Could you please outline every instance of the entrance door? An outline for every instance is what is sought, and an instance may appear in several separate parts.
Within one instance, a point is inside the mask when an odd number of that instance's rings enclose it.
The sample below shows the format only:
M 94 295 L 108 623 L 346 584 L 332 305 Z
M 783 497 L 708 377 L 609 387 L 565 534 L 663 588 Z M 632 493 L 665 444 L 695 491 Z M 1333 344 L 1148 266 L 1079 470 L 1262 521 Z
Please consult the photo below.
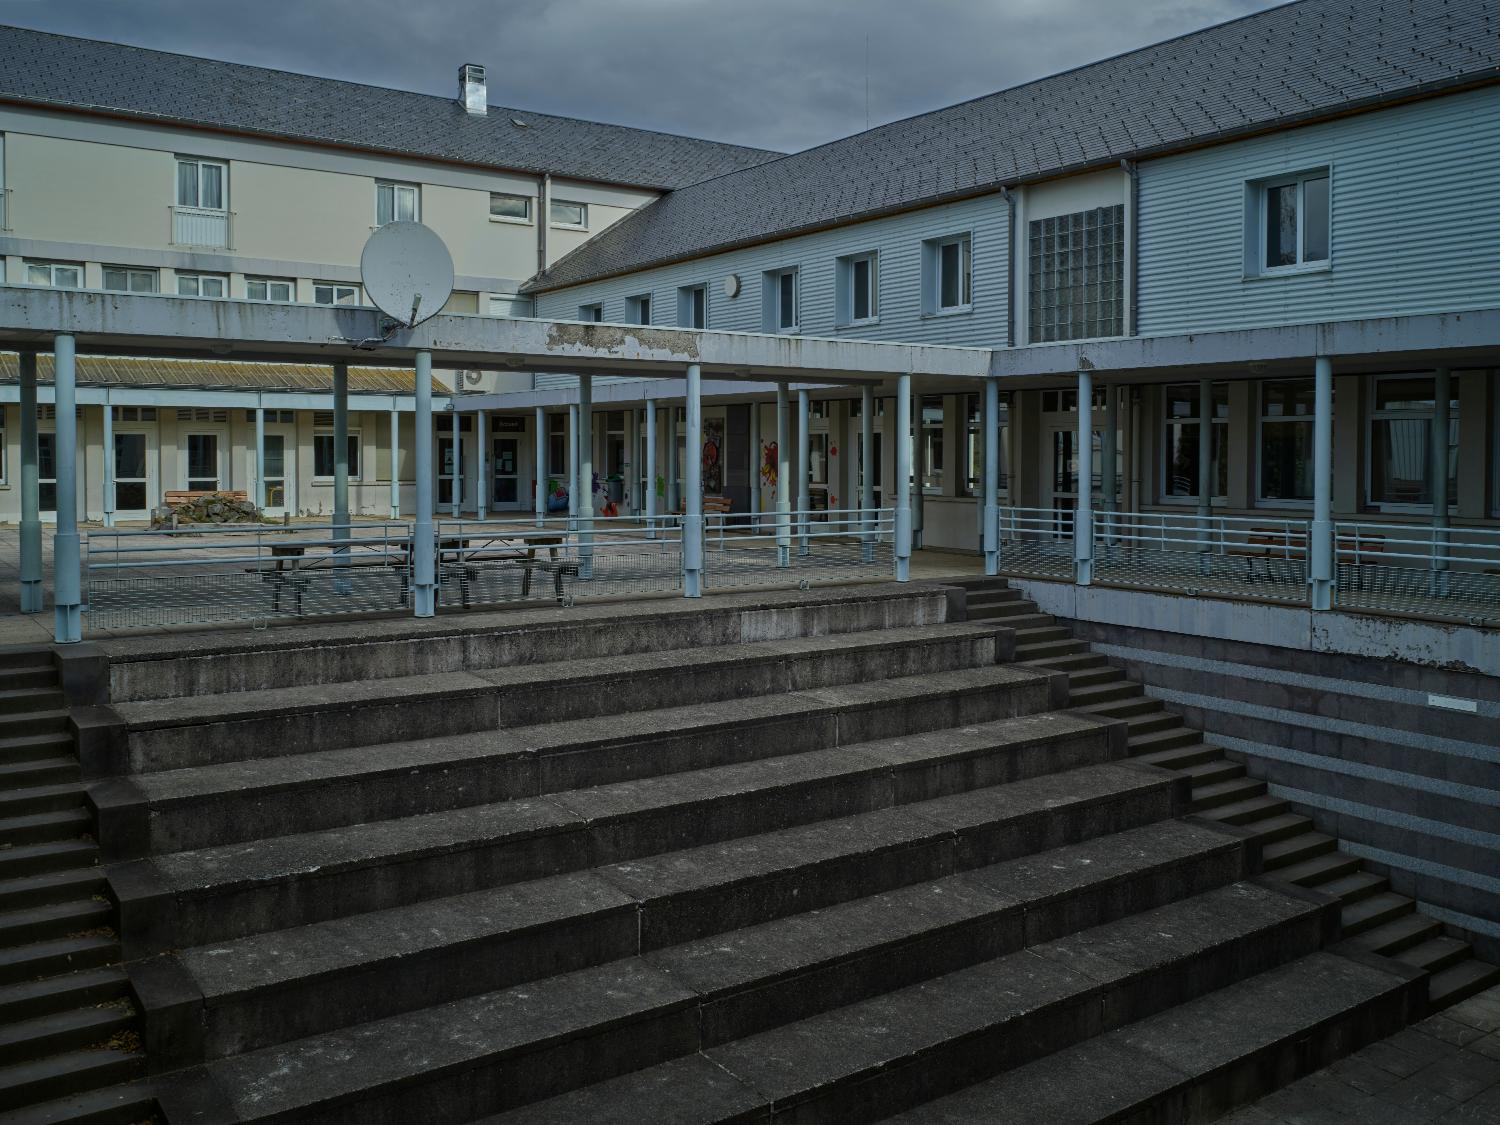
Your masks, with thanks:
M 287 455 L 287 439 L 284 434 L 267 432 L 264 436 L 264 464 L 263 468 L 264 510 L 267 515 L 283 515 L 287 512 L 292 483 L 290 459 Z
M 519 463 L 520 443 L 517 437 L 503 436 L 494 438 L 492 449 L 492 497 L 495 506 L 517 507 L 519 500 Z
M 148 435 L 142 432 L 121 432 L 117 429 L 113 436 L 114 513 L 117 518 L 144 519 L 148 517 L 151 491 L 149 478 Z
M 57 445 L 55 432 L 39 432 L 37 436 L 38 446 L 39 512 L 55 514 L 57 498 Z
M 462 467 L 464 450 L 461 443 L 458 448 L 458 461 L 455 463 L 455 442 L 450 434 L 446 436 L 439 436 L 437 443 L 438 461 L 438 505 L 451 508 L 454 498 L 455 468 Z M 461 471 L 458 478 L 460 490 L 462 487 L 462 476 Z
M 218 491 L 223 487 L 221 434 L 212 432 L 186 433 L 183 452 L 186 487 L 189 491 Z
M 882 445 L 883 433 L 877 428 L 873 433 L 873 469 L 874 503 L 876 508 L 882 507 L 884 494 L 882 486 L 883 474 Z M 855 471 L 856 495 L 849 507 L 858 507 L 862 504 L 863 490 L 863 430 L 856 430 L 854 445 L 856 454 Z

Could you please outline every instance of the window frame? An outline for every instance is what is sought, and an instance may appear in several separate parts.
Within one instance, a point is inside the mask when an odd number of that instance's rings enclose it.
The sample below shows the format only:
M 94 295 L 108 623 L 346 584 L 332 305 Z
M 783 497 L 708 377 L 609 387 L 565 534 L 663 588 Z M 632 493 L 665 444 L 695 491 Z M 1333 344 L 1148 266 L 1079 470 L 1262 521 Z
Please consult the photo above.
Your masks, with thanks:
M 113 265 L 103 265 L 101 271 L 101 287 L 103 291 L 116 293 L 137 294 L 143 293 L 156 294 L 160 292 L 160 271 L 154 268 Z M 108 276 L 112 273 L 124 273 L 127 279 L 125 288 L 111 287 Z M 150 287 L 145 289 L 134 288 L 131 284 L 135 277 L 149 277 Z
M 361 286 L 357 284 L 313 281 L 313 303 L 327 307 L 359 307 L 364 304 Z M 354 299 L 352 303 L 341 302 L 336 298 L 339 290 L 348 290 Z M 332 290 L 333 299 L 328 301 L 320 300 L 320 290 Z
M 973 311 L 973 231 L 965 231 L 924 241 L 922 259 L 922 316 L 929 317 L 961 315 Z M 958 247 L 959 302 L 951 305 L 943 304 L 943 257 L 946 249 Z
M 1334 169 L 1331 160 L 1295 171 L 1249 180 L 1246 185 L 1245 280 L 1291 276 L 1310 273 L 1331 272 L 1334 259 Z M 1297 262 L 1285 265 L 1269 264 L 1267 242 L 1269 231 L 1268 199 L 1270 190 L 1297 184 Z M 1327 257 L 1306 259 L 1306 230 L 1305 183 L 1324 178 L 1328 183 Z
M 59 260 L 23 258 L 23 268 L 26 272 L 26 284 L 61 289 L 84 289 L 86 281 L 85 263 Z M 77 285 L 65 285 L 57 283 L 56 276 L 59 269 L 76 271 Z M 44 267 L 48 272 L 49 280 L 44 283 L 35 282 L 31 278 L 31 270 Z
M 838 259 L 837 327 L 842 328 L 869 326 L 880 323 L 880 252 L 878 248 L 843 256 Z M 867 316 L 857 316 L 856 287 L 857 265 L 868 263 L 867 281 L 864 288 L 867 296 Z
M 227 299 L 229 292 L 229 280 L 228 275 L 193 271 L 179 271 L 174 275 L 177 286 L 177 296 L 199 297 L 209 299 Z M 217 295 L 202 293 L 202 283 L 206 280 L 215 280 L 220 282 L 222 291 Z M 183 280 L 192 278 L 200 291 L 196 293 L 183 293 L 181 288 Z
M 1266 497 L 1264 493 L 1264 470 L 1266 462 L 1265 428 L 1267 424 L 1278 425 L 1291 424 L 1315 426 L 1315 414 L 1297 415 L 1269 415 L 1267 411 L 1266 388 L 1272 383 L 1305 383 L 1311 389 L 1316 381 L 1311 378 L 1258 379 L 1256 392 L 1255 462 L 1253 468 L 1255 479 L 1254 505 L 1258 508 L 1312 509 L 1313 499 Z
M 677 326 L 694 330 L 707 330 L 709 326 L 709 286 L 707 282 L 700 282 L 678 287 L 678 309 Z M 696 306 L 701 298 L 701 322 L 696 324 L 698 310 Z
M 588 221 L 589 215 L 589 205 L 586 201 L 566 199 L 548 198 L 548 221 L 551 228 L 585 231 L 589 229 Z M 580 221 L 560 220 L 556 217 L 556 210 L 559 206 L 579 208 Z
M 653 294 L 648 292 L 631 296 L 626 299 L 626 305 L 629 322 L 637 325 L 648 326 L 652 324 L 653 306 Z
M 1200 383 L 1196 379 L 1160 384 L 1157 425 L 1159 452 L 1157 460 L 1158 476 L 1156 492 L 1159 503 L 1165 505 L 1195 505 L 1200 502 L 1198 492 L 1179 495 L 1169 493 L 1165 487 L 1170 477 L 1169 457 L 1171 446 L 1166 435 L 1174 418 L 1166 413 L 1172 387 L 1192 387 L 1195 394 Z M 1210 495 L 1210 504 L 1222 507 L 1228 504 L 1228 457 L 1231 416 L 1227 381 L 1212 381 L 1209 392 L 1216 398 L 1215 413 L 1212 420 L 1215 435 L 1219 438 L 1214 465 L 1223 465 L 1225 492 L 1216 491 L 1218 482 L 1214 481 L 1215 489 Z M 1196 410 L 1193 414 L 1175 419 L 1185 425 L 1198 425 L 1201 414 Z M 1222 386 L 1224 397 L 1224 414 L 1221 418 L 1217 412 L 1217 394 Z M 1117 488 L 1121 478 L 1117 473 Z M 1096 409 L 1100 404 L 1096 401 L 1093 405 Z
M 392 222 L 404 221 L 421 222 L 421 194 L 420 185 L 415 183 L 378 178 L 375 182 L 375 227 L 380 227 Z M 411 192 L 412 214 L 410 220 L 403 220 L 400 216 L 399 200 L 402 192 Z M 384 190 L 391 191 L 391 219 L 381 220 L 381 197 Z
M 1365 510 L 1393 514 L 1431 514 L 1435 506 L 1433 502 L 1415 503 L 1375 499 L 1373 495 L 1374 473 L 1374 430 L 1376 421 L 1422 420 L 1430 436 L 1434 408 L 1422 412 L 1381 410 L 1378 406 L 1378 384 L 1383 381 L 1422 379 L 1433 381 L 1435 394 L 1435 374 L 1430 371 L 1392 372 L 1368 376 L 1363 416 L 1364 476 L 1363 501 Z M 1446 507 L 1450 515 L 1457 513 L 1459 484 L 1457 459 L 1461 440 L 1461 396 L 1460 381 L 1455 372 L 1451 377 L 1449 418 L 1450 432 L 1450 463 L 1453 467 L 1453 497 Z M 1429 472 L 1431 467 L 1430 437 L 1424 444 L 1423 473 Z M 1443 481 L 1445 490 L 1449 482 Z
M 317 427 L 314 431 L 312 445 L 313 468 L 311 480 L 315 483 L 331 483 L 334 479 L 332 464 L 334 432 L 331 428 Z M 362 472 L 363 464 L 362 432 L 360 428 L 350 427 L 347 436 L 349 444 L 350 460 L 348 480 L 354 482 L 363 480 Z M 329 472 L 325 474 L 319 472 L 320 447 L 326 444 Z
M 534 197 L 510 192 L 502 192 L 490 191 L 489 196 L 489 210 L 488 215 L 489 221 L 494 222 L 528 226 L 534 225 Z M 497 198 L 517 200 L 524 204 L 525 214 L 521 216 L 512 216 L 494 213 L 494 205 Z
M 246 294 L 245 299 L 251 301 L 285 304 L 296 303 L 296 283 L 294 279 L 262 276 L 247 276 L 245 280 Z M 284 301 L 270 295 L 272 285 L 285 285 L 288 289 L 288 296 Z M 264 285 L 266 289 L 266 295 L 262 297 L 253 296 L 250 289 L 254 285 Z
M 762 275 L 762 331 L 772 334 L 797 334 L 801 332 L 800 318 L 802 289 L 800 278 L 800 265 L 764 271 Z M 782 324 L 782 287 L 789 277 L 792 287 L 792 324 Z
M 599 323 L 603 321 L 603 302 L 593 302 L 580 305 L 578 309 L 578 320 L 585 323 Z
M 229 211 L 229 169 L 227 161 L 191 156 L 178 155 L 175 159 L 176 176 L 173 187 L 173 197 L 175 206 L 201 212 L 223 214 Z M 216 206 L 207 205 L 201 202 L 203 195 L 203 173 L 206 166 L 219 169 L 220 204 Z M 182 177 L 181 168 L 185 165 L 194 165 L 195 202 L 187 203 L 181 200 Z

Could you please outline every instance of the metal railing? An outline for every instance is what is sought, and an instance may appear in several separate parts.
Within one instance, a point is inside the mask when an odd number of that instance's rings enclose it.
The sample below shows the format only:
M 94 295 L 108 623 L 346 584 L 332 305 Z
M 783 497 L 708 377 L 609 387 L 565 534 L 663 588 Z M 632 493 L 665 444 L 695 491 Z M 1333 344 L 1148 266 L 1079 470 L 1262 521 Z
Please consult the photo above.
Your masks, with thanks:
M 704 586 L 708 589 L 774 585 L 805 585 L 814 582 L 889 578 L 894 570 L 894 509 L 876 508 L 761 513 L 753 524 L 743 513 L 705 516 Z
M 1334 529 L 1336 571 L 1335 602 L 1339 607 L 1457 618 L 1475 623 L 1500 622 L 1500 529 L 1458 527 L 1438 528 L 1413 524 L 1337 522 Z
M 1072 578 L 1074 570 L 1073 553 L 1073 512 L 1065 510 L 1003 506 L 999 510 L 999 564 L 1001 573 L 1027 576 Z
M 1094 512 L 1093 578 L 1097 582 L 1183 592 L 1257 597 L 1269 601 L 1303 604 L 1308 602 L 1308 521 L 1261 517 L 1201 516 L 1195 513 Z
M 569 605 L 578 597 L 610 597 L 673 592 L 682 589 L 682 521 L 678 516 L 655 516 L 650 524 L 636 517 L 595 517 L 589 521 L 571 521 L 566 517 L 542 519 L 530 518 L 441 520 L 437 525 L 438 608 L 535 601 Z
M 255 622 L 326 615 L 400 611 L 411 607 L 411 527 L 401 522 L 364 522 L 350 525 L 194 525 L 172 530 L 109 530 L 88 532 L 84 538 L 84 573 L 87 620 L 91 628 L 117 629 L 200 623 Z

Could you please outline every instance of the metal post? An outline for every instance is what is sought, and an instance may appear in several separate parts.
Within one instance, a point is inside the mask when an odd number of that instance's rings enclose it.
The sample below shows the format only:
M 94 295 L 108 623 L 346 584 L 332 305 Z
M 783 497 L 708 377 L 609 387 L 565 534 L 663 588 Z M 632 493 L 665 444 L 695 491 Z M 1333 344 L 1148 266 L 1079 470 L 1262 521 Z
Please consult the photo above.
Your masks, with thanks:
M 1087 586 L 1092 582 L 1093 546 L 1092 523 L 1092 378 L 1090 372 L 1081 369 L 1078 373 L 1077 409 L 1077 499 L 1073 532 L 1074 544 L 1075 580 L 1078 585 Z
M 1117 511 L 1117 492 L 1118 488 L 1116 467 L 1119 387 L 1105 386 L 1105 419 L 1101 439 L 1101 510 L 1105 516 L 1106 527 L 1103 539 L 1107 547 L 1115 543 L 1116 526 L 1114 518 Z
M 266 506 L 265 475 L 264 469 L 265 451 L 265 423 L 262 396 L 257 393 L 255 413 L 255 461 L 254 486 L 251 496 L 256 507 L 261 510 Z
M 778 382 L 776 406 L 777 418 L 777 481 L 776 494 L 778 567 L 790 566 L 791 522 L 791 506 L 789 490 L 792 483 L 789 444 L 789 394 L 785 382 Z
M 925 522 L 925 497 L 923 477 L 926 466 L 925 442 L 923 443 L 921 401 L 915 390 L 909 395 L 910 435 L 912 446 L 912 457 L 913 491 L 911 499 L 912 521 L 912 543 L 914 549 L 921 549 L 923 545 Z
M 54 345 L 54 361 L 56 468 L 56 518 L 54 538 L 54 580 L 55 640 L 60 644 L 80 642 L 81 638 L 81 555 L 77 521 L 76 357 L 74 336 L 58 335 Z
M 102 411 L 103 435 L 102 497 L 103 522 L 106 527 L 115 527 L 114 445 L 112 405 L 110 399 L 110 390 L 105 388 Z
M 389 445 L 390 463 L 390 495 L 389 500 L 390 516 L 392 520 L 398 519 L 400 515 L 399 446 L 399 409 L 393 404 L 389 411 L 390 435 Z
M 476 479 L 476 519 L 483 521 L 486 517 L 488 485 L 490 478 L 489 468 L 488 411 L 481 410 L 477 412 L 477 441 L 478 445 Z
M 1434 406 L 1430 446 L 1431 457 L 1432 531 L 1432 593 L 1442 598 L 1448 594 L 1449 545 L 1448 474 L 1451 386 L 1451 373 L 1448 367 L 1440 367 L 1435 370 L 1434 387 Z
M 984 455 L 983 478 L 983 550 L 986 575 L 997 575 L 999 571 L 999 512 L 998 501 L 999 479 L 999 380 L 991 376 L 985 381 L 983 447 Z
M 462 470 L 460 418 L 456 406 L 456 399 L 450 396 L 449 403 L 452 426 L 452 443 L 451 504 L 451 515 L 456 521 L 461 515 L 462 491 Z
M 682 535 L 682 555 L 684 570 L 684 595 L 691 598 L 700 597 L 702 593 L 703 545 L 704 528 L 703 524 L 701 370 L 699 364 L 688 365 L 686 377 L 686 402 L 687 452 L 685 470 L 686 499 Z
M 579 443 L 578 439 L 579 419 L 579 409 L 577 403 L 569 405 L 568 428 L 568 531 L 576 531 L 579 494 Z
M 911 375 L 902 375 L 898 377 L 896 431 L 897 438 L 895 536 L 894 548 L 896 580 L 903 582 L 909 579 L 911 557 L 913 546 L 912 513 L 912 489 L 913 447 L 911 410 L 912 404 Z
M 35 352 L 22 352 L 20 357 L 21 520 L 19 530 L 20 552 L 20 608 L 23 613 L 41 612 L 44 604 L 41 521 L 40 523 L 37 422 L 37 358 Z
M 536 526 L 544 526 L 547 512 L 547 491 L 546 458 L 548 435 L 546 414 L 543 407 L 537 406 L 534 413 L 534 511 Z
M 1198 458 L 1199 480 L 1197 512 L 1199 522 L 1198 537 L 1200 545 L 1199 569 L 1201 574 L 1208 573 L 1211 544 L 1210 522 L 1212 513 L 1213 484 L 1216 478 L 1214 470 L 1212 441 L 1214 409 L 1213 405 L 1212 382 L 1206 379 L 1199 381 L 1199 393 Z
M 579 379 L 578 432 L 579 472 L 578 524 L 579 528 L 579 578 L 586 580 L 592 579 L 593 483 L 593 470 L 594 458 L 592 420 L 592 374 L 580 374 Z
M 626 431 L 625 436 L 625 454 L 621 467 L 623 483 L 622 491 L 626 506 L 624 514 L 635 515 L 642 509 L 638 501 L 639 475 L 636 465 L 639 447 L 639 411 L 633 407 L 625 412 Z
M 759 529 L 759 516 L 761 505 L 760 473 L 761 451 L 760 405 L 752 401 L 750 405 L 749 466 L 749 523 L 752 533 Z
M 656 482 L 658 458 L 657 447 L 657 408 L 654 400 L 648 399 L 645 404 L 646 445 L 645 462 L 645 502 L 644 507 L 648 538 L 654 539 L 656 535 L 657 495 Z
M 675 404 L 669 403 L 666 409 L 667 419 L 666 434 L 667 444 L 665 502 L 667 514 L 675 514 L 681 506 L 681 501 L 678 484 L 681 467 L 679 462 L 677 412 Z
M 810 426 L 810 408 L 809 391 L 801 388 L 798 392 L 797 506 L 798 554 L 803 557 L 810 553 Z
M 348 365 L 336 362 L 333 366 L 334 448 L 333 519 L 335 540 L 349 539 L 348 454 Z M 348 594 L 351 588 L 348 573 L 336 575 L 334 587 L 336 593 Z M 347 556 L 347 548 L 339 548 L 336 553 Z M 339 561 L 347 563 L 347 557 Z
M 1320 356 L 1315 359 L 1314 471 L 1314 512 L 1310 530 L 1309 558 L 1311 609 L 1326 610 L 1331 608 L 1334 578 L 1333 531 L 1331 515 L 1332 499 L 1332 473 L 1333 391 L 1331 358 Z
M 875 508 L 874 414 L 875 400 L 873 387 L 866 385 L 861 390 L 861 482 L 860 505 L 864 512 L 864 520 L 866 527 L 866 540 L 862 554 L 864 561 L 873 561 L 875 536 L 878 523 Z
M 412 549 L 414 614 L 419 617 L 434 617 L 436 606 L 436 546 L 434 523 L 435 492 L 434 477 L 431 352 L 423 350 L 415 354 L 415 406 L 414 429 L 415 481 L 415 514 Z

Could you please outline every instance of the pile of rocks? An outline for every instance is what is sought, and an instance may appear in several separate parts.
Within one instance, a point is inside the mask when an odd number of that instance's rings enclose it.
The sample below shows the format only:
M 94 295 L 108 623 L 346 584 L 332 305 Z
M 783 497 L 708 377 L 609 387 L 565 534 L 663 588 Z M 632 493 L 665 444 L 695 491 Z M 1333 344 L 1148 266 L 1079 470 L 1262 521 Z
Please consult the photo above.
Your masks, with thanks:
M 262 514 L 253 502 L 231 494 L 216 491 L 159 509 L 152 519 L 152 528 L 169 528 L 188 525 L 261 523 Z

